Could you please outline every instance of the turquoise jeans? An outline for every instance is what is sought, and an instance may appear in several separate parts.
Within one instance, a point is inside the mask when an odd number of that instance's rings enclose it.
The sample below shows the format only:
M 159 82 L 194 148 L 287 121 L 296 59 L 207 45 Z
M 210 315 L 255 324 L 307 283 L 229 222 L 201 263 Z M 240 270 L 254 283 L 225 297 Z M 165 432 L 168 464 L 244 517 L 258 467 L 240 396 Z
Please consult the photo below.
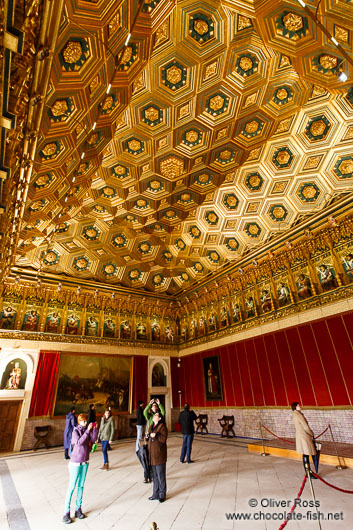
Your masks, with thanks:
M 77 485 L 76 511 L 81 508 L 82 502 L 83 490 L 87 472 L 88 468 L 88 463 L 81 465 L 76 465 L 70 462 L 69 464 L 70 480 L 65 502 L 65 513 L 70 513 L 71 500 L 77 483 Z

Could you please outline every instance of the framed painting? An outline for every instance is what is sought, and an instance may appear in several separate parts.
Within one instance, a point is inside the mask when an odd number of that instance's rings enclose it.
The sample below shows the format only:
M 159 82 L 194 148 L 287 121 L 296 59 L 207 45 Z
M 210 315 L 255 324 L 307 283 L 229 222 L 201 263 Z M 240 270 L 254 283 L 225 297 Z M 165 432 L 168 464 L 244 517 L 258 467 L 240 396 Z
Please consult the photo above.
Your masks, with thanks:
M 219 360 L 219 356 L 217 355 L 215 356 L 203 358 L 203 371 L 205 387 L 205 393 L 206 401 L 219 401 L 223 400 L 223 391 L 222 386 L 220 365 Z
M 16 304 L 5 302 L 0 313 L 0 329 L 14 329 L 17 313 L 18 305 Z
M 94 403 L 97 413 L 103 413 L 106 408 L 111 407 L 112 413 L 124 413 L 131 412 L 132 394 L 133 357 L 106 355 L 84 355 L 62 354 L 60 362 L 59 373 L 53 416 L 62 416 L 67 414 L 74 405 L 77 413 L 87 413 L 89 404 Z

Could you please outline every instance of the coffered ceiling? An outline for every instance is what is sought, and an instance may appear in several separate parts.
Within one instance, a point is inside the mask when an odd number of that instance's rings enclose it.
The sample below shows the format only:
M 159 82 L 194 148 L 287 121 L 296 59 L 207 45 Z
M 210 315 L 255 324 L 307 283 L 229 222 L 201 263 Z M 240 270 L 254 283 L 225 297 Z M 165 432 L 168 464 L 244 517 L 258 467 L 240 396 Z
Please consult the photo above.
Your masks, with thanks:
M 244 253 L 289 230 L 303 218 L 320 212 L 338 195 L 352 191 L 353 171 L 353 102 L 352 73 L 353 9 L 345 0 L 309 1 L 305 9 L 296 1 L 257 0 L 191 1 L 146 0 L 139 5 L 137 1 L 66 1 L 53 62 L 36 155 L 19 242 L 17 266 L 118 285 L 175 294 L 230 261 L 238 261 Z M 328 36 L 315 23 L 315 16 L 328 32 Z M 349 77 L 344 83 L 339 78 L 342 71 Z

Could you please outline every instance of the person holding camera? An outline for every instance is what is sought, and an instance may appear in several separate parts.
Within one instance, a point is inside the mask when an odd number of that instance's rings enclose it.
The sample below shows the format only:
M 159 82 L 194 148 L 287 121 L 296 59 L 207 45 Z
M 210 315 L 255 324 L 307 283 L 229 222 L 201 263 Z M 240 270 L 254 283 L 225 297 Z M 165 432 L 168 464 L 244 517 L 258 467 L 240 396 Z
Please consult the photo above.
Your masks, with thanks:
M 91 423 L 87 426 L 87 414 L 79 414 L 78 419 L 78 425 L 74 429 L 72 435 L 72 452 L 69 464 L 70 479 L 65 502 L 65 512 L 62 521 L 66 524 L 70 524 L 72 521 L 70 514 L 70 509 L 72 496 L 77 484 L 77 495 L 76 502 L 75 517 L 81 519 L 86 518 L 82 511 L 82 502 L 83 490 L 88 469 L 91 443 L 97 439 L 97 428 Z
M 152 422 L 146 435 L 146 440 L 148 444 L 149 460 L 152 469 L 153 483 L 153 493 L 149 500 L 159 500 L 159 502 L 164 502 L 166 497 L 166 473 L 167 451 L 167 447 L 166 443 L 168 435 L 168 430 L 165 424 L 164 418 L 160 412 L 156 411 L 153 415 Z
M 98 441 L 102 442 L 102 447 L 104 462 L 103 466 L 99 469 L 109 470 L 108 447 L 110 447 L 114 436 L 114 422 L 113 417 L 111 411 L 107 409 L 101 419 L 98 435 Z
M 159 411 L 164 418 L 165 414 L 165 410 L 163 406 L 160 402 L 159 399 L 151 399 L 149 403 L 143 412 L 144 416 L 145 417 L 147 422 L 146 431 L 146 433 L 153 422 L 153 417 L 155 413 L 155 412 Z

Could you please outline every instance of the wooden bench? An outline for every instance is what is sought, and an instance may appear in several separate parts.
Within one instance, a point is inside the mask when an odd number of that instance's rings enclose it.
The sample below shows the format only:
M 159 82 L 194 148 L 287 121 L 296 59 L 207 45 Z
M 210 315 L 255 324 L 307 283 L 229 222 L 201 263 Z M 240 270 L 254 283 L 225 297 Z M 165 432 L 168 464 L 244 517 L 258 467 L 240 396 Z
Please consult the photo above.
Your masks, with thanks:
M 49 425 L 45 426 L 36 426 L 34 430 L 34 436 L 37 440 L 34 445 L 32 450 L 34 450 L 38 449 L 41 444 L 45 445 L 46 449 L 50 448 L 48 437 L 52 429 L 53 428 Z
M 204 434 L 208 434 L 207 424 L 208 422 L 208 415 L 206 414 L 199 414 L 195 422 L 197 426 L 196 431 L 196 433 Z
M 221 437 L 226 437 L 231 438 L 230 433 L 232 433 L 232 437 L 235 437 L 235 433 L 233 428 L 234 424 L 234 415 L 230 416 L 228 416 L 224 415 L 221 419 L 218 419 L 218 423 L 219 422 L 222 429 L 221 433 Z

